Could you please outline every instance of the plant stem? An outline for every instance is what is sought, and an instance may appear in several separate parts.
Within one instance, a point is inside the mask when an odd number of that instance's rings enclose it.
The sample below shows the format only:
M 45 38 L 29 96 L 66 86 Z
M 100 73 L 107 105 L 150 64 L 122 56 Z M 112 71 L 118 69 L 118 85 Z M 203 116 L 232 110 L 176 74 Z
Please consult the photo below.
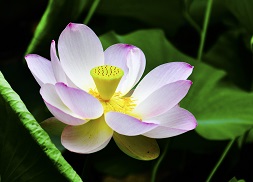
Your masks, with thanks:
M 200 44 L 199 46 L 197 60 L 200 61 L 201 61 L 203 52 L 204 45 L 207 31 L 207 29 L 210 17 L 212 5 L 213 4 L 213 0 L 208 0 L 207 5 L 207 6 L 204 19 L 203 26 L 200 37 Z
M 87 25 L 90 21 L 91 18 L 95 12 L 100 2 L 100 0 L 94 0 L 94 1 L 86 17 L 84 21 L 84 25 L 85 23 Z
M 210 182 L 210 181 L 221 164 L 229 151 L 233 145 L 236 140 L 236 138 L 234 138 L 234 139 L 230 141 L 227 145 L 220 158 L 213 169 L 212 170 L 207 179 L 206 182 Z
M 169 141 L 171 140 L 168 140 L 165 146 L 164 150 L 162 154 L 157 161 L 154 166 L 152 171 L 151 182 L 155 182 L 158 169 L 162 161 L 166 155 L 169 147 L 168 147 L 170 142 Z

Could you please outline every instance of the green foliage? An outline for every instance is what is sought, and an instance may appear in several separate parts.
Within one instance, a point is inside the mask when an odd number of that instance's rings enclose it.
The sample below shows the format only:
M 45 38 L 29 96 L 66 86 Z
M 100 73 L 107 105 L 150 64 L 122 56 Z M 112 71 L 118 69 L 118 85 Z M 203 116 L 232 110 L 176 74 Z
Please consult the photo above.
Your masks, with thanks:
M 1 112 L 0 119 L 0 171 L 2 181 L 32 181 L 36 182 L 53 181 L 57 181 L 61 182 L 66 181 L 82 181 L 69 164 L 64 159 L 61 154 L 51 142 L 48 135 L 46 133 L 39 125 L 26 108 L 20 98 L 12 89 L 3 76 L 0 71 L 0 108 Z
M 208 0 L 142 0 L 136 1 L 110 0 L 104 1 L 100 0 L 97 9 L 91 10 L 91 20 L 88 25 L 99 35 L 104 34 L 100 37 L 104 48 L 119 42 L 132 44 L 141 48 L 147 57 L 147 65 L 144 75 L 160 64 L 175 61 L 182 61 L 187 62 L 195 66 L 191 79 L 194 83 L 188 95 L 183 100 L 180 105 L 193 113 L 198 121 L 198 126 L 195 130 L 171 139 L 171 145 L 162 162 L 163 166 L 159 167 L 157 181 L 204 181 L 220 156 L 228 140 L 238 138 L 239 148 L 231 150 L 224 155 L 224 161 L 221 166 L 221 175 L 214 175 L 214 181 L 228 181 L 233 175 L 251 181 L 253 177 L 247 166 L 252 163 L 253 119 L 253 77 L 252 48 L 253 16 L 252 12 L 253 0 L 213 0 L 212 9 L 203 47 L 201 62 L 192 57 L 197 55 L 206 10 Z M 15 2 L 15 6 L 8 2 L 0 2 L 0 16 L 4 33 L 3 39 L 4 45 L 0 53 L 0 68 L 11 85 L 18 93 L 34 116 L 39 122 L 49 117 L 50 113 L 46 109 L 33 79 L 25 64 L 21 65 L 24 53 L 34 53 L 49 58 L 49 49 L 51 40 L 57 40 L 61 32 L 69 22 L 83 22 L 92 6 L 94 1 L 88 0 L 54 0 L 35 2 L 30 0 L 25 2 Z M 64 125 L 55 124 L 53 118 L 42 123 L 43 131 L 17 95 L 0 74 L 0 181 L 82 181 L 72 168 L 63 158 L 51 141 L 62 151 L 59 136 Z M 100 178 L 92 181 L 102 181 L 101 175 L 120 177 L 142 173 L 149 175 L 154 161 L 141 161 L 133 159 L 121 152 L 113 141 L 105 149 L 91 156 L 89 170 L 83 173 Z M 159 145 L 163 151 L 165 140 L 158 140 Z M 75 166 L 75 157 L 81 157 L 73 154 L 74 158 L 68 159 Z M 234 177 L 231 182 L 244 180 L 238 180 Z M 129 148 L 125 148 L 125 153 L 129 152 Z M 50 139 L 44 130 L 50 134 Z M 130 150 L 130 156 L 135 154 Z M 111 30 L 116 32 L 105 33 Z M 54 126 L 52 131 L 52 122 Z
M 248 76 L 253 72 L 252 61 L 246 58 L 251 56 L 251 54 L 247 49 L 248 46 L 244 45 L 242 37 L 245 37 L 245 32 L 241 30 L 235 29 L 237 30 L 231 30 L 222 34 L 217 40 L 215 44 L 208 50 L 203 59 L 207 63 L 215 67 L 227 71 L 227 77 L 231 80 L 237 85 L 245 89 L 246 90 L 250 90 L 251 88 L 252 77 Z M 247 44 L 249 45 L 249 41 Z
M 154 5 L 154 1 L 150 0 L 137 0 L 139 1 L 131 0 L 126 1 L 112 0 L 105 1 L 101 1 L 97 11 L 98 14 L 114 16 L 126 17 L 130 17 L 141 21 L 153 26 L 157 27 L 161 27 L 167 30 L 171 35 L 175 34 L 179 27 L 183 25 L 185 21 L 183 14 L 184 9 L 184 5 L 183 1 L 177 0 L 159 0 L 159 2 Z
M 236 177 L 234 177 L 230 180 L 228 181 L 231 182 L 245 182 L 245 180 L 237 180 Z
M 237 19 L 241 24 L 244 27 L 250 32 L 253 33 L 253 18 L 252 11 L 253 1 L 249 0 L 226 0 L 224 1 L 226 6 Z

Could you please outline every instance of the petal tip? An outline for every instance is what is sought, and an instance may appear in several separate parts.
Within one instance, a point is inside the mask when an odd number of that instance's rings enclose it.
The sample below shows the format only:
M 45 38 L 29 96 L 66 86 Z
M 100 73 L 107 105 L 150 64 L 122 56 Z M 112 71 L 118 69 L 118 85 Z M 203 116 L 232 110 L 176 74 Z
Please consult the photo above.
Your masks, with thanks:
M 190 85 L 190 86 L 194 83 L 190 80 L 180 80 L 183 82 Z
M 24 57 L 27 59 L 27 58 L 36 57 L 41 57 L 39 55 L 35 54 L 28 54 Z
M 190 63 L 185 63 L 186 66 L 192 69 L 195 67 L 189 64 Z
M 128 48 L 134 48 L 136 46 L 129 44 L 122 44 L 123 47 Z
M 189 130 L 191 130 L 195 129 L 198 125 L 198 123 L 194 115 L 191 113 L 191 115 L 189 119 L 191 123 L 191 126 Z M 188 112 L 189 112 L 189 111 L 188 110 Z
M 69 28 L 73 27 L 73 23 L 71 21 L 68 25 L 68 27 L 71 27 Z

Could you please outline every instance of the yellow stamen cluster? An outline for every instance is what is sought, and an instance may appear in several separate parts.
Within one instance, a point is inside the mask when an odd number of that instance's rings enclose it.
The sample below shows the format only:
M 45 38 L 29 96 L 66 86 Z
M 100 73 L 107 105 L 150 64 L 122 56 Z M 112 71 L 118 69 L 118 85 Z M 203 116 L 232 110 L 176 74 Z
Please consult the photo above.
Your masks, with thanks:
M 89 93 L 98 99 L 103 106 L 104 110 L 104 113 L 106 113 L 110 111 L 120 112 L 122 113 L 131 115 L 131 111 L 133 110 L 136 105 L 132 99 L 131 97 L 121 97 L 121 93 L 119 92 L 115 93 L 111 99 L 107 101 L 104 100 L 97 91 L 93 90 L 90 90 Z

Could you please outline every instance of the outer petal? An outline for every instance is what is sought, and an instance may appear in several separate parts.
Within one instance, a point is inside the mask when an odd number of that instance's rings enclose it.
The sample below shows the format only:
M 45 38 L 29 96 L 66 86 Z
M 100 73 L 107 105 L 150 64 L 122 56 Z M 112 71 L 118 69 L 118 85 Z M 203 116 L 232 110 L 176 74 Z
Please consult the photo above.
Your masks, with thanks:
M 142 119 L 146 119 L 157 116 L 164 113 L 173 107 L 177 104 L 184 98 L 188 91 L 192 83 L 191 81 L 187 80 L 182 80 L 175 82 L 165 85 L 151 94 L 143 101 L 137 105 L 133 112 L 139 115 L 141 115 Z
M 113 130 L 107 126 L 105 122 L 103 116 L 98 119 L 89 121 L 89 122 L 83 125 L 77 126 L 67 126 L 64 130 L 62 134 L 61 141 L 62 139 L 62 145 L 69 150 L 78 153 L 91 153 L 100 150 L 106 146 L 110 140 L 113 134 Z
M 50 54 L 52 66 L 57 83 L 58 82 L 62 82 L 67 84 L 67 81 L 65 73 L 62 68 L 61 64 L 56 53 L 55 43 L 54 39 L 51 44 Z
M 152 160 L 158 157 L 160 153 L 160 150 L 158 145 L 155 139 L 148 138 L 141 135 L 135 136 L 127 136 L 119 134 L 116 132 L 114 132 L 113 137 L 117 145 L 123 152 L 132 157 L 141 160 Z
M 186 130 L 178 129 L 165 127 L 159 126 L 153 130 L 150 131 L 143 134 L 145 136 L 151 138 L 155 138 L 159 139 L 162 138 L 166 138 L 175 136 L 179 135 L 188 131 L 189 130 Z
M 34 54 L 28 54 L 30 55 L 26 55 L 25 58 L 27 62 L 29 68 L 36 80 L 39 84 L 41 86 L 46 83 L 50 83 L 52 84 L 56 83 L 55 77 L 53 71 L 52 66 L 50 61 L 38 55 Z
M 148 132 L 143 134 L 144 135 L 153 138 L 165 138 L 175 136 L 196 128 L 197 124 L 197 122 L 194 116 L 188 111 L 178 106 L 176 106 L 163 114 L 149 119 L 150 120 L 145 120 L 145 122 L 150 122 L 155 123 L 160 125 L 160 126 Z
M 95 67 L 104 64 L 104 56 L 102 46 L 99 39 L 93 31 L 88 27 L 86 25 L 80 24 L 69 23 L 60 35 L 58 43 L 58 47 L 59 55 L 63 69 L 66 74 L 74 84 L 78 86 L 78 87 L 87 91 L 91 88 L 95 88 L 95 85 L 90 74 L 90 70 Z
M 40 93 L 42 96 L 46 105 L 51 113 L 59 120 L 69 125 L 79 125 L 84 123 L 87 122 L 87 121 L 82 118 L 75 113 L 74 113 L 63 103 L 58 95 L 57 94 L 54 85 L 48 84 L 43 84 L 41 88 Z
M 119 91 L 124 95 L 128 93 L 135 85 L 140 79 L 144 71 L 146 63 L 145 55 L 143 53 L 140 49 L 132 45 L 124 44 L 115 44 L 106 49 L 105 54 L 105 64 L 107 65 L 111 65 L 119 67 L 124 70 L 124 75 L 121 80 L 120 84 L 118 86 L 117 91 Z
M 95 119 L 99 117 L 103 114 L 103 108 L 99 101 L 91 95 L 82 90 L 74 88 L 69 87 L 63 83 L 57 83 L 55 86 L 56 91 L 58 95 L 66 106 L 72 110 L 73 112 L 86 119 Z
M 106 123 L 114 130 L 122 135 L 133 136 L 139 135 L 149 131 L 157 127 L 158 126 L 157 124 L 149 123 L 142 122 L 142 121 L 138 119 L 128 115 L 122 113 L 116 112 L 108 112 L 105 116 Z
M 186 80 L 192 72 L 193 68 L 190 64 L 182 62 L 170 62 L 172 63 L 167 63 L 159 66 L 154 69 L 146 75 L 138 85 L 135 90 L 132 96 L 138 98 L 138 102 L 140 102 L 150 95 L 152 93 L 160 88 L 165 85 L 179 80 Z

